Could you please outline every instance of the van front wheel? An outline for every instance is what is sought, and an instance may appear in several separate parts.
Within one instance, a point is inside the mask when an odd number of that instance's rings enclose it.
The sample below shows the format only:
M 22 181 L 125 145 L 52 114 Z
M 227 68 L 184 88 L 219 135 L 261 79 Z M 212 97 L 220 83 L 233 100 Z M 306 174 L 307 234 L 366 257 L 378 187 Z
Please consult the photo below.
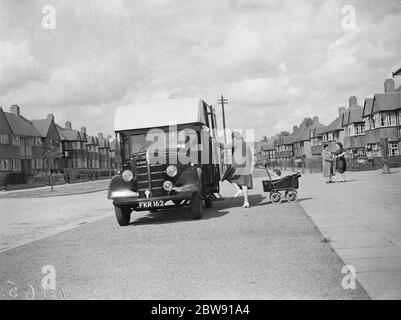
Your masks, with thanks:
M 191 212 L 193 219 L 200 220 L 198 219 L 202 219 L 203 215 L 203 210 L 202 201 L 200 197 L 200 193 L 199 192 L 195 192 L 192 196 L 191 201 Z
M 130 222 L 131 213 L 131 209 L 129 208 L 123 207 L 119 207 L 115 206 L 115 214 L 117 221 L 120 226 L 128 226 Z

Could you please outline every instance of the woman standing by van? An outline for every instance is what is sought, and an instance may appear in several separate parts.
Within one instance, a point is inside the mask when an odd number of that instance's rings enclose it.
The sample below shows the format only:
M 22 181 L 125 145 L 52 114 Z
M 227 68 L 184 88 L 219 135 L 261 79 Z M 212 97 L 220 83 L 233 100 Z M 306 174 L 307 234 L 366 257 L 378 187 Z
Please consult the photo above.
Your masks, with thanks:
M 248 190 L 253 189 L 252 170 L 253 165 L 252 158 L 252 154 L 249 145 L 245 142 L 243 138 L 239 132 L 232 132 L 232 144 L 225 145 L 225 149 L 232 149 L 232 166 L 229 170 L 228 174 L 225 174 L 223 180 L 226 180 L 233 184 L 237 191 L 234 197 L 244 196 L 244 201 L 243 208 L 249 208 L 250 206 L 248 199 Z

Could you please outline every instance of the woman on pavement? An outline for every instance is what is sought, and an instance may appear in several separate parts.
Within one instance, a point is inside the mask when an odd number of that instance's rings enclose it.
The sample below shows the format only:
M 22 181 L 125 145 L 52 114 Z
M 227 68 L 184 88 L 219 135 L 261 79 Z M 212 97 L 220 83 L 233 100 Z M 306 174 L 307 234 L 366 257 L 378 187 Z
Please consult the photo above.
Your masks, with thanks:
M 333 155 L 328 151 L 328 144 L 324 144 L 323 147 L 324 150 L 322 151 L 323 171 L 323 177 L 326 178 L 326 182 L 327 184 L 331 183 L 335 183 L 332 180 L 332 167 L 334 159 Z
M 336 154 L 336 162 L 337 172 L 341 174 L 342 177 L 341 182 L 345 182 L 346 163 L 345 154 L 342 143 L 338 142 L 336 145 L 337 149 Z

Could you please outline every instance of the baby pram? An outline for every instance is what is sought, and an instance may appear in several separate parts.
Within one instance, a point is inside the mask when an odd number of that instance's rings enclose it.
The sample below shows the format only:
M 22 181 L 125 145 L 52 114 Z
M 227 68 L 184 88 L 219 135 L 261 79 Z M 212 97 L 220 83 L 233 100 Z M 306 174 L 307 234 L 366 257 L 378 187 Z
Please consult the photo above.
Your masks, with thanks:
M 266 170 L 270 180 L 262 181 L 263 185 L 264 192 L 270 192 L 270 200 L 275 204 L 280 204 L 283 199 L 282 191 L 284 193 L 284 197 L 288 202 L 293 203 L 297 201 L 298 197 L 297 189 L 299 188 L 299 183 L 298 179 L 301 177 L 301 173 L 295 173 L 277 180 L 273 180 L 268 170 Z

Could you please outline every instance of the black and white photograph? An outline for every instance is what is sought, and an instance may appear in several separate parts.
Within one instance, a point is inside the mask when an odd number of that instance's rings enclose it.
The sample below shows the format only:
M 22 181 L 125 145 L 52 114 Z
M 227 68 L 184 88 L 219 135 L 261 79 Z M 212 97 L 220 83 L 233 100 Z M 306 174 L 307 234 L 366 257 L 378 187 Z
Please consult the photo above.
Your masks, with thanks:
M 400 0 L 23 0 L 0 0 L 0 301 L 124 300 L 143 301 L 141 318 L 224 316 L 247 318 L 255 314 L 254 301 L 401 300 L 401 4 Z

